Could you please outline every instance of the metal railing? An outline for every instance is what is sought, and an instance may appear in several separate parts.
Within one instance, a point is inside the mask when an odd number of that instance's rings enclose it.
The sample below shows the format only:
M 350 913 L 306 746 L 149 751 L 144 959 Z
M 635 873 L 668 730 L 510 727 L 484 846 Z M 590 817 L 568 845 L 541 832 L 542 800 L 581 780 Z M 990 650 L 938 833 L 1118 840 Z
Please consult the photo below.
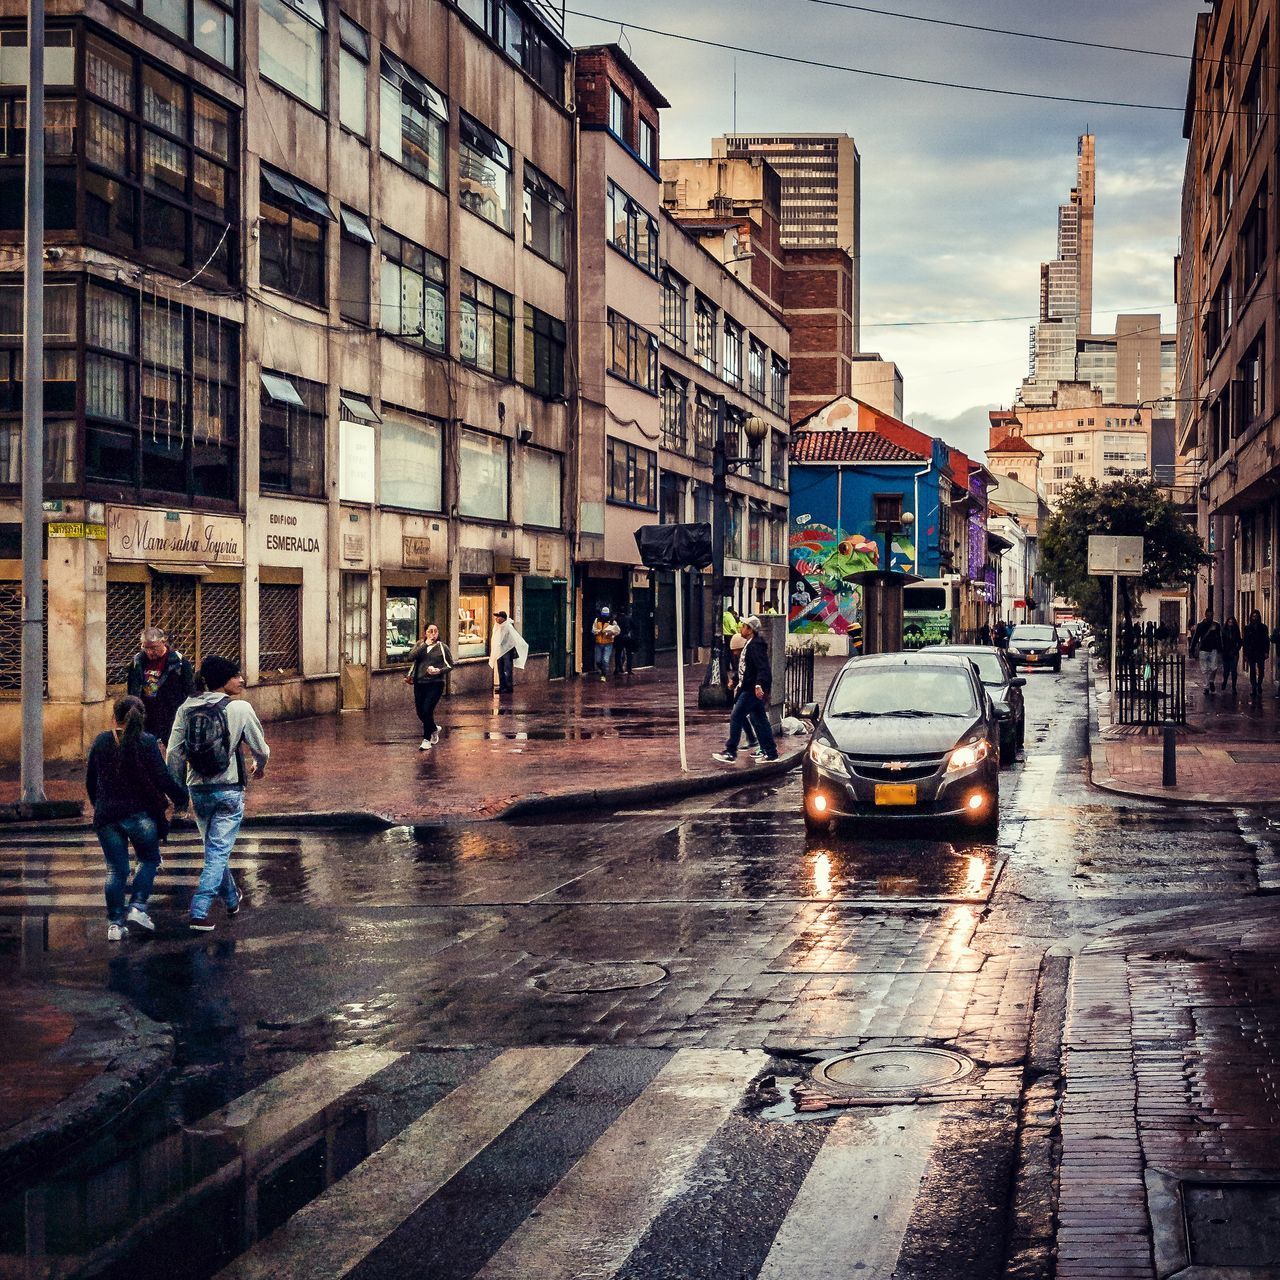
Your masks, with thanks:
M 807 648 L 788 650 L 785 660 L 783 715 L 796 715 L 800 708 L 813 700 L 815 650 Z
M 1186 724 L 1186 660 L 1170 642 L 1122 636 L 1116 664 L 1116 684 L 1113 692 L 1114 724 L 1133 725 Z

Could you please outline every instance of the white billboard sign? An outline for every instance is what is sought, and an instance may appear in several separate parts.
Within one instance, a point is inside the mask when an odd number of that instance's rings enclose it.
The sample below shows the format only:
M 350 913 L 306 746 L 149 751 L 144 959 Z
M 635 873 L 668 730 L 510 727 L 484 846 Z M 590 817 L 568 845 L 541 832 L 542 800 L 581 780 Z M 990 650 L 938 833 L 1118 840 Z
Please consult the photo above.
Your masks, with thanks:
M 1144 563 L 1144 539 L 1140 536 L 1090 535 L 1088 542 L 1088 572 L 1092 575 L 1115 575 L 1127 577 L 1141 577 Z

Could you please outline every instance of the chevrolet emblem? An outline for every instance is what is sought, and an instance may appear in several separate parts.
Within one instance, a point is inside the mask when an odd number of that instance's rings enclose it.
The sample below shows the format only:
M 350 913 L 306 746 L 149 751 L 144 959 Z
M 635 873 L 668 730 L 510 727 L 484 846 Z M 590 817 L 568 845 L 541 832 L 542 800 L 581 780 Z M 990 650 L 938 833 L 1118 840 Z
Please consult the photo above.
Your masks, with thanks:
M 905 770 L 908 766 L 907 762 L 897 761 L 891 761 L 885 763 L 883 767 L 886 771 L 891 771 L 895 772 Z

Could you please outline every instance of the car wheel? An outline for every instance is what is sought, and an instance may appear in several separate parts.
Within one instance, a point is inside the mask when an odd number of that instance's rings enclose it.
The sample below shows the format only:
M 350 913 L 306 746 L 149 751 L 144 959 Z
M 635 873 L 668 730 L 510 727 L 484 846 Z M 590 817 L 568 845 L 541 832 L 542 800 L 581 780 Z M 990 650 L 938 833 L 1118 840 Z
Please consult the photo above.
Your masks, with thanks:
M 1054 663 L 1052 668 L 1055 673 L 1059 673 L 1061 670 L 1061 658 L 1058 658 Z

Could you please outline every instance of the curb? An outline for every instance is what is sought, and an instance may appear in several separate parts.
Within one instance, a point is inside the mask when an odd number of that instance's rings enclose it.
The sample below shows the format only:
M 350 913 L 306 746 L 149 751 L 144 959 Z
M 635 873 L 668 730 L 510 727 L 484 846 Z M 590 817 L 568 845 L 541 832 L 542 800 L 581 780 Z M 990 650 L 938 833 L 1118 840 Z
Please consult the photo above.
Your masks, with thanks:
M 106 1061 L 102 1071 L 44 1114 L 29 1117 L 0 1135 L 0 1186 L 7 1186 L 30 1174 L 37 1164 L 68 1148 L 92 1138 L 168 1071 L 174 1056 L 174 1038 L 166 1027 L 125 1004 L 111 1001 L 102 993 L 58 989 L 50 998 L 78 1017 L 77 1031 L 59 1054 L 82 1054 Z M 99 1023 L 99 1039 L 87 1023 Z

